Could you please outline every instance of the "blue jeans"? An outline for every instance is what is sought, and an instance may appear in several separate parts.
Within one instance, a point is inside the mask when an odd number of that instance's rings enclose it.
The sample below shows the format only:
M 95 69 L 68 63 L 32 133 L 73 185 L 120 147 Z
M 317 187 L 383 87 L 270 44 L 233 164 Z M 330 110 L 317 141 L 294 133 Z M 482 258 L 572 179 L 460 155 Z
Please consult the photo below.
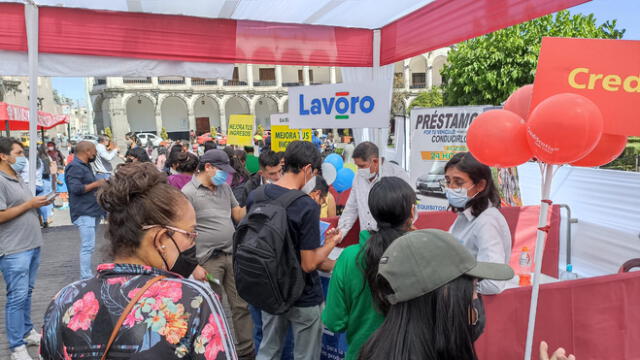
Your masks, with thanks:
M 6 285 L 7 297 L 5 309 L 5 327 L 10 350 L 26 344 L 23 339 L 33 328 L 33 324 L 31 320 L 31 303 L 32 291 L 34 287 L 40 260 L 40 248 L 34 249 L 0 257 L 0 271 L 2 272 Z
M 92 270 L 92 258 L 95 248 L 95 240 L 96 228 L 100 219 L 99 217 L 85 216 L 79 216 L 73 223 L 78 227 L 81 241 L 80 254 L 80 275 L 82 280 L 93 277 Z
M 52 185 L 50 179 L 43 179 L 43 187 L 36 186 L 36 196 L 46 196 L 52 192 Z M 43 223 L 46 223 L 51 214 L 52 208 L 53 210 L 53 205 L 49 205 L 38 208 L 38 211 L 41 217 L 42 217 Z
M 257 351 L 260 347 L 261 342 L 263 337 L 262 328 L 263 325 L 262 320 L 262 311 L 253 306 L 249 304 L 249 311 L 250 311 L 254 326 L 253 333 L 255 347 Z M 287 333 L 281 360 L 293 360 L 293 352 L 294 348 L 293 343 L 293 335 L 292 330 L 290 325 L 287 332 Z

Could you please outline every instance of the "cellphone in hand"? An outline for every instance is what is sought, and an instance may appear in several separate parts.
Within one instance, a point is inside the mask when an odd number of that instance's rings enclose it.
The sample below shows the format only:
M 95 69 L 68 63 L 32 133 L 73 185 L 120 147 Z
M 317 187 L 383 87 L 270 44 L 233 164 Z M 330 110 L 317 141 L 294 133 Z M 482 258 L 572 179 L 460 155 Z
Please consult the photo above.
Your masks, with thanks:
M 54 199 L 58 196 L 58 193 L 54 192 L 51 193 L 46 196 L 46 200 L 49 201 L 50 201 Z

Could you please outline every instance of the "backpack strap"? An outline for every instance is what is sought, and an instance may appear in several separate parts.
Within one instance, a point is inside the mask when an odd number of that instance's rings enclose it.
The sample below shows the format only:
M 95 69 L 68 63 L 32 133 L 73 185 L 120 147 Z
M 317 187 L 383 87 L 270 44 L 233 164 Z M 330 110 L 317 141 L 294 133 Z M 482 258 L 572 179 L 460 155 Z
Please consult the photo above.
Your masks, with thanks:
M 289 190 L 284 194 L 277 198 L 276 200 L 283 208 L 287 209 L 291 204 L 292 203 L 298 199 L 304 196 L 307 196 L 307 194 L 299 190 Z

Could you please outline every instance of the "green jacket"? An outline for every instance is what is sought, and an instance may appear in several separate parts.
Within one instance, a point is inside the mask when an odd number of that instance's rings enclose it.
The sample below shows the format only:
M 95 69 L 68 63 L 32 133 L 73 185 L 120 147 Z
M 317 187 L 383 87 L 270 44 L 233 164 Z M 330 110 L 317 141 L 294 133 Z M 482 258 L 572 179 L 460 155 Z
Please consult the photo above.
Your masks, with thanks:
M 384 320 L 383 315 L 374 306 L 370 289 L 358 264 L 361 260 L 358 255 L 362 247 L 371 235 L 366 231 L 362 231 L 360 235 L 360 243 L 346 248 L 337 260 L 330 280 L 326 303 L 322 316 L 323 323 L 331 332 L 346 332 L 349 348 L 345 360 L 357 360 L 361 348 L 373 332 L 377 330 Z

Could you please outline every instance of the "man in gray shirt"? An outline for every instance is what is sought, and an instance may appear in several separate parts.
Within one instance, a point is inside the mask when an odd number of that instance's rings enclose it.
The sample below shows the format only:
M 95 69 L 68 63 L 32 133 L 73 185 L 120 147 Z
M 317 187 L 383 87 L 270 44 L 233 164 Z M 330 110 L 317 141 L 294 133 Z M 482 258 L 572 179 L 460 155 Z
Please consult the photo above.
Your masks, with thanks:
M 240 359 L 253 359 L 255 355 L 252 334 L 253 326 L 247 303 L 239 297 L 236 289 L 232 258 L 233 236 L 235 229 L 233 221 L 239 222 L 246 214 L 245 208 L 239 206 L 230 186 L 226 183 L 227 177 L 232 175 L 236 171 L 229 165 L 230 161 L 225 151 L 214 149 L 208 151 L 200 157 L 198 172 L 191 181 L 184 186 L 182 190 L 195 209 L 197 220 L 197 255 L 200 263 L 220 284 L 213 289 L 221 295 L 225 292 L 231 309 L 237 345 L 237 352 Z
M 31 309 L 31 294 L 34 286 L 40 259 L 40 248 L 42 244 L 42 236 L 39 224 L 37 209 L 51 203 L 53 199 L 47 200 L 46 196 L 33 196 L 28 186 L 18 174 L 24 168 L 27 163 L 22 145 L 16 139 L 5 137 L 0 137 L 0 267 L 7 289 L 6 314 L 5 325 L 12 359 L 27 360 L 31 359 L 25 346 L 38 346 L 41 336 L 34 330 L 30 315 Z
M 102 135 L 98 137 L 98 142 L 96 146 L 97 156 L 95 161 L 91 164 L 93 170 L 95 174 L 96 179 L 107 179 L 112 175 L 113 169 L 111 162 L 118 154 L 118 150 L 117 146 L 111 146 L 111 140 L 106 136 Z

